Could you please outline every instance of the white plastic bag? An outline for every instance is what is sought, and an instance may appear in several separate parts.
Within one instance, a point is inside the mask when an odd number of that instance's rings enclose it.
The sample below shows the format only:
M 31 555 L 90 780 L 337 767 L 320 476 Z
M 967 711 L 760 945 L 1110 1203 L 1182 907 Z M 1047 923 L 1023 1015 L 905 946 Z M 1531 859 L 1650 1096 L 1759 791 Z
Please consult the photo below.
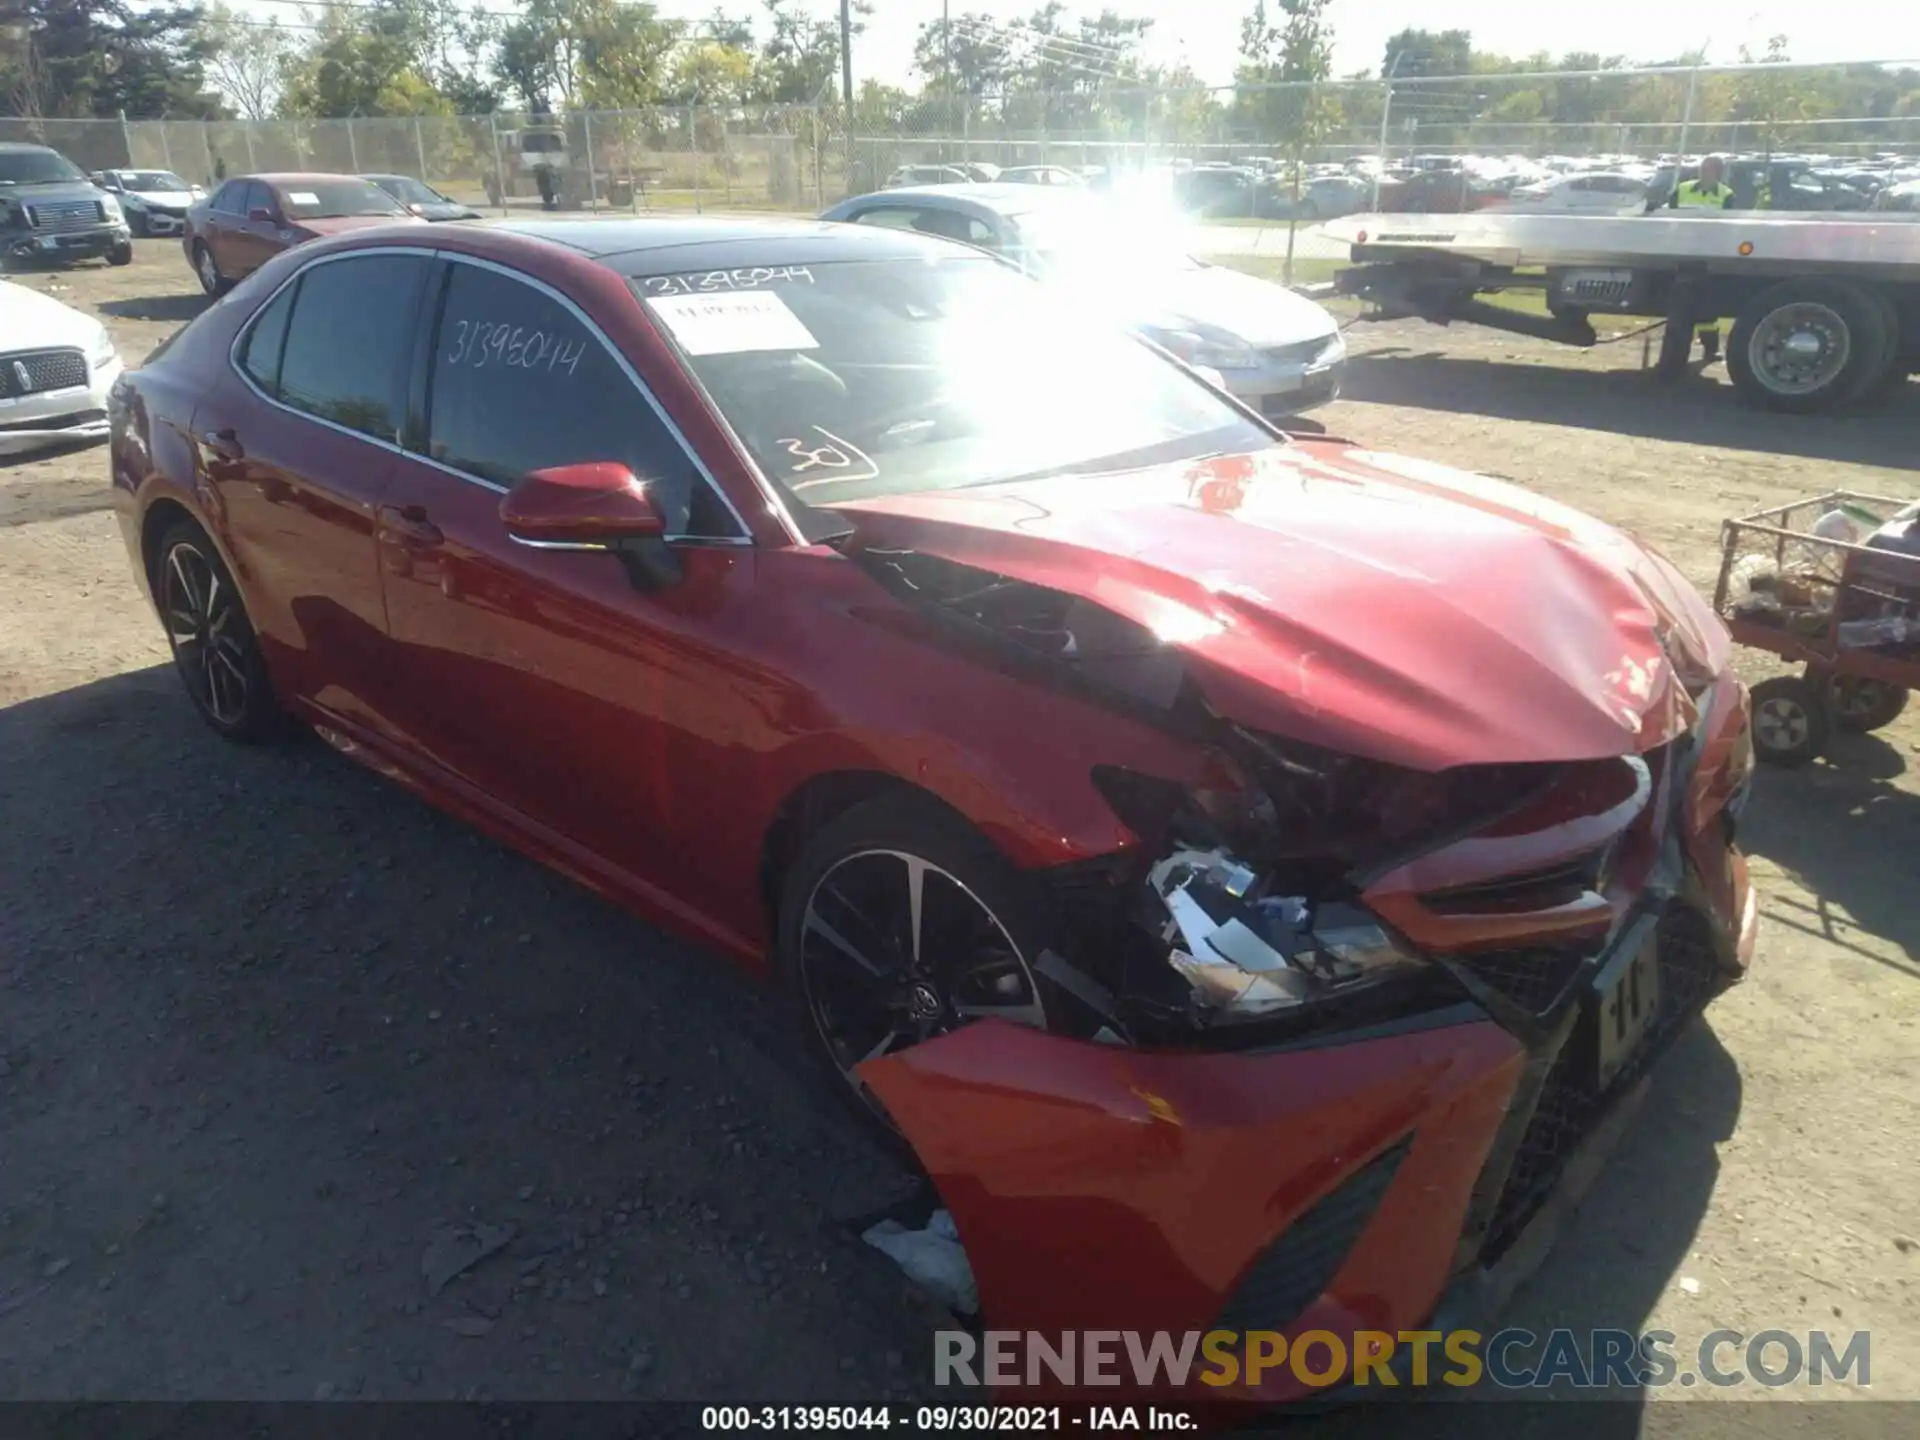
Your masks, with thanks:
M 948 1211 L 936 1211 L 924 1230 L 909 1230 L 891 1218 L 876 1224 L 863 1233 L 862 1239 L 894 1260 L 907 1277 L 931 1293 L 950 1309 L 969 1316 L 979 1309 L 977 1290 L 969 1259 L 958 1238 L 957 1229 Z

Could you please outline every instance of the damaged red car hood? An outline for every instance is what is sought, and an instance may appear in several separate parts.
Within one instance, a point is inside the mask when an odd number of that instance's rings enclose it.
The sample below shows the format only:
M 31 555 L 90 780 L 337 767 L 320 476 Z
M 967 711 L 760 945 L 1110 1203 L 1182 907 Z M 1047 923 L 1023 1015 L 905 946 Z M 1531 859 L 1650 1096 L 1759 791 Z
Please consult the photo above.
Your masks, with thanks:
M 1338 442 L 1318 440 L 1202 462 L 1098 476 L 1078 475 L 863 500 L 838 507 L 857 528 L 856 546 L 917 551 L 1078 596 L 1130 619 L 1189 654 L 1191 674 L 1217 712 L 1241 724 L 1424 771 L 1464 764 L 1581 760 L 1637 752 L 1665 743 L 1692 721 L 1693 709 L 1668 657 L 1709 674 L 1724 668 L 1731 645 L 1717 617 L 1670 565 L 1611 527 L 1508 484 Z

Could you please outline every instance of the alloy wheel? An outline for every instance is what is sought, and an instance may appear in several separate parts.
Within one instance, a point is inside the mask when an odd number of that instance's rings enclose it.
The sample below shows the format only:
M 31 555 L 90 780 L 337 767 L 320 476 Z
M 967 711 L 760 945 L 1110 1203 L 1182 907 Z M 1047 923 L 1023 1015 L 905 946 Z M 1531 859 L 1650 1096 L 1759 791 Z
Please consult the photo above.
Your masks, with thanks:
M 1790 696 L 1781 695 L 1767 699 L 1756 706 L 1753 717 L 1753 725 L 1757 735 L 1767 749 L 1778 752 L 1790 752 L 1804 746 L 1812 734 L 1813 722 L 1805 706 Z
M 802 916 L 798 968 L 804 1000 L 820 1038 L 842 1076 L 882 1121 L 891 1122 L 854 1072 L 860 1065 L 990 1016 L 1042 1029 L 1048 1023 L 1031 969 L 1002 922 L 979 896 L 946 870 L 918 855 L 874 848 L 847 855 L 828 868 L 813 888 Z
M 162 566 L 161 609 L 174 658 L 191 695 L 209 717 L 226 730 L 240 726 L 248 713 L 249 691 L 247 641 L 237 595 L 198 546 L 183 540 L 167 550 Z
M 216 294 L 222 282 L 222 277 L 210 249 L 203 244 L 199 248 L 199 276 L 204 289 L 210 294 Z

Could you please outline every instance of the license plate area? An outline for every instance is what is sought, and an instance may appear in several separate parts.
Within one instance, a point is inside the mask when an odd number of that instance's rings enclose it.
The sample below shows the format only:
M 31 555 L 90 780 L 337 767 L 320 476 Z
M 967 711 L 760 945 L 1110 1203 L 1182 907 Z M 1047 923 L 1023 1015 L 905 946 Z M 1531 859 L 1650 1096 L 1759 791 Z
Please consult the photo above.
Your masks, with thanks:
M 1589 1005 L 1589 1026 L 1592 1032 L 1597 1089 L 1607 1089 L 1645 1041 L 1659 1008 L 1660 998 L 1657 928 L 1649 927 L 1645 937 L 1621 949 L 1597 975 Z

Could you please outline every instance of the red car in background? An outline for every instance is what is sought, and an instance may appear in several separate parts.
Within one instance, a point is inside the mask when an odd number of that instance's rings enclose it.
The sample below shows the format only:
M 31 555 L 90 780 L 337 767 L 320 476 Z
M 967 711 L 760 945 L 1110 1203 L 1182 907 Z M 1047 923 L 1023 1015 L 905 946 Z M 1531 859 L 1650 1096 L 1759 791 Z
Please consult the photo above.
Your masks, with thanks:
M 324 173 L 275 173 L 231 178 L 187 209 L 182 236 L 182 248 L 203 288 L 209 295 L 219 295 L 278 253 L 321 237 L 373 226 L 425 221 L 380 187 L 363 178 Z
M 121 526 L 194 704 L 221 735 L 260 740 L 291 715 L 345 752 L 649 917 L 773 973 L 833 1088 L 917 1153 L 958 1225 L 989 1325 L 1018 1330 L 1417 1329 L 1491 1283 L 1670 1042 L 1750 961 L 1756 910 L 1733 835 L 1752 771 L 1746 699 L 1720 622 L 1669 564 L 1611 528 L 1513 487 L 1331 438 L 1288 438 L 1178 363 L 971 250 L 888 228 L 706 219 L 368 231 L 278 255 L 115 387 L 111 471 Z M 1292 1399 L 1301 1383 L 1276 1370 L 1247 1399 Z

